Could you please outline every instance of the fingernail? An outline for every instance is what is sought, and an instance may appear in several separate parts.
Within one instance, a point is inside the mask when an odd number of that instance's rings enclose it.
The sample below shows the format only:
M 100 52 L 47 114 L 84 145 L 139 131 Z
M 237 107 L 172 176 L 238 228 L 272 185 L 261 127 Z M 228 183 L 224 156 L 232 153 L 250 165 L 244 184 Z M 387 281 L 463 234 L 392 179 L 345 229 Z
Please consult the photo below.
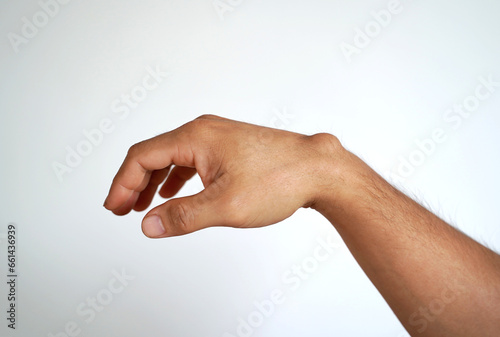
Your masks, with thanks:
M 152 215 L 147 217 L 146 217 L 143 222 L 143 229 L 146 236 L 151 237 L 158 237 L 162 235 L 166 232 L 160 217 L 156 215 Z

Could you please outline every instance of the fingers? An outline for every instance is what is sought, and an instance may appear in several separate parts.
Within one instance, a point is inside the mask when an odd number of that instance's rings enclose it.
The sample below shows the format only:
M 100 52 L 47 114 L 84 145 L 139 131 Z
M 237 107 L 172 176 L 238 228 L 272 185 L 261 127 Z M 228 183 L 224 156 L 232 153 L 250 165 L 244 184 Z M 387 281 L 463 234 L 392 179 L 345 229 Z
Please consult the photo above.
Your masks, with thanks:
M 113 211 L 116 215 L 124 215 L 129 213 L 132 209 L 136 211 L 142 211 L 149 207 L 160 184 L 163 183 L 168 174 L 167 180 L 162 186 L 159 193 L 163 198 L 171 198 L 180 190 L 187 180 L 193 177 L 196 173 L 196 169 L 178 166 L 176 166 L 170 171 L 170 166 L 165 169 L 154 171 L 149 179 L 149 182 L 145 189 L 140 192 L 134 192 L 124 205 L 118 209 Z
M 128 214 L 132 208 L 133 208 L 137 201 L 141 193 L 133 191 L 125 203 L 118 208 L 114 210 L 113 211 L 114 214 L 120 216 Z
M 133 208 L 136 211 L 142 211 L 146 209 L 151 203 L 157 190 L 159 185 L 163 182 L 169 173 L 170 169 L 170 166 L 167 168 L 153 172 L 147 186 L 140 194 Z
M 225 225 L 225 214 L 221 208 L 225 205 L 220 200 L 224 194 L 224 190 L 227 185 L 227 179 L 220 179 L 214 182 L 201 192 L 195 195 L 187 197 L 172 199 L 150 211 L 143 220 L 142 227 L 143 233 L 150 238 L 159 238 L 175 236 L 186 234 L 208 227 Z
M 160 195 L 165 198 L 170 198 L 177 194 L 182 187 L 186 182 L 188 180 L 192 178 L 197 172 L 195 168 L 191 168 L 179 166 L 175 166 L 170 173 L 166 182 L 164 183 L 159 192 Z
M 176 130 L 137 144 L 131 147 L 123 163 L 114 179 L 104 205 L 107 209 L 116 213 L 119 209 L 121 214 L 129 208 L 133 207 L 132 201 L 139 199 L 139 194 L 147 189 L 149 185 L 152 172 L 158 170 L 162 170 L 173 164 L 183 166 L 194 167 L 194 155 L 192 152 L 192 147 L 189 141 L 183 141 L 183 138 L 176 136 Z M 141 200 L 141 208 L 149 199 L 153 185 L 146 192 L 143 200 Z M 163 172 L 154 177 L 160 179 L 166 172 Z

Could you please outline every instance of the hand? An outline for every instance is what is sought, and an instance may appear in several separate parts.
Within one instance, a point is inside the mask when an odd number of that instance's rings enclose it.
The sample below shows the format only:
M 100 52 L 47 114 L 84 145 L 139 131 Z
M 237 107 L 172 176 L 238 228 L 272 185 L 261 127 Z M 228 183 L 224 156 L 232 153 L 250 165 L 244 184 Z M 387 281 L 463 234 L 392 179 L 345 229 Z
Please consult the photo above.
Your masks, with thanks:
M 114 179 L 104 206 L 118 215 L 124 215 L 132 210 L 141 211 L 149 206 L 159 186 L 163 183 L 158 194 L 165 198 L 173 197 L 189 178 L 198 173 L 206 189 L 195 195 L 170 200 L 148 212 L 143 221 L 142 228 L 145 235 L 152 238 L 160 238 L 190 233 L 210 226 L 260 227 L 276 223 L 290 216 L 299 208 L 313 206 L 318 192 L 325 187 L 327 159 L 331 157 L 332 149 L 340 147 L 334 136 L 323 134 L 310 136 L 238 122 L 206 114 L 174 130 L 132 146 Z

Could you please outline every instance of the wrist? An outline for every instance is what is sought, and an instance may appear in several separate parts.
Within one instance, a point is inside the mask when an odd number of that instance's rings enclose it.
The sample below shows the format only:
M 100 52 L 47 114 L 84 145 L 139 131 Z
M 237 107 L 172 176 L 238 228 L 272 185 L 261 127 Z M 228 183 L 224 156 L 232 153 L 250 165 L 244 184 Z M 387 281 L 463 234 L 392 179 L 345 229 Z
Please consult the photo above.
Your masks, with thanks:
M 312 145 L 316 160 L 309 164 L 311 173 L 310 177 L 311 185 L 311 189 L 308 198 L 308 202 L 305 206 L 320 211 L 328 205 L 335 204 L 335 200 L 338 199 L 345 189 L 345 168 L 349 153 L 342 145 L 338 138 L 333 135 L 325 133 L 320 133 L 309 137 L 308 139 Z
M 355 155 L 343 147 L 337 137 L 329 134 L 318 134 L 311 137 L 311 139 L 315 145 L 319 154 L 318 162 L 314 174 L 314 192 L 312 195 L 311 202 L 306 206 L 318 211 L 330 220 L 334 222 L 345 216 L 348 216 L 349 210 L 353 208 L 353 205 L 358 204 L 364 199 L 363 192 L 366 186 L 379 178 L 378 174 L 374 171 L 365 163 Z

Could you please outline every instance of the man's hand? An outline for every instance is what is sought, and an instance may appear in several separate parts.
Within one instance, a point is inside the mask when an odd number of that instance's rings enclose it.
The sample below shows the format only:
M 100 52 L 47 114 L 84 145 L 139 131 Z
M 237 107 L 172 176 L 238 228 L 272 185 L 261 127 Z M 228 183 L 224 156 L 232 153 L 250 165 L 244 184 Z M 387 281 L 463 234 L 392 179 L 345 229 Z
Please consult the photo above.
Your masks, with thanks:
M 141 211 L 149 206 L 159 186 L 163 183 L 159 193 L 162 197 L 169 198 L 175 195 L 189 178 L 198 173 L 206 189 L 193 196 L 172 199 L 150 211 L 145 217 L 142 225 L 143 231 L 148 237 L 158 238 L 185 234 L 211 226 L 260 227 L 276 223 L 290 216 L 299 208 L 313 205 L 317 194 L 325 185 L 326 162 L 338 142 L 334 136 L 323 134 L 310 137 L 290 132 L 256 126 L 209 115 L 203 116 L 174 130 L 132 146 L 114 180 L 104 206 L 118 215 L 124 215 L 132 210 Z
M 322 134 L 309 137 L 289 132 L 260 127 L 211 116 L 203 116 L 173 131 L 133 146 L 113 182 L 105 207 L 120 215 L 128 213 L 131 209 L 142 210 L 148 207 L 159 185 L 166 179 L 159 193 L 164 197 L 173 197 L 188 179 L 198 172 L 205 187 L 203 191 L 193 196 L 170 200 L 149 212 L 143 223 L 143 232 L 150 237 L 164 237 L 189 233 L 210 226 L 259 227 L 279 222 L 292 214 L 300 207 L 311 207 L 323 214 L 335 227 L 357 261 L 412 336 L 497 337 L 500 329 L 500 256 L 455 229 L 393 187 L 356 156 L 343 148 L 334 136 Z

